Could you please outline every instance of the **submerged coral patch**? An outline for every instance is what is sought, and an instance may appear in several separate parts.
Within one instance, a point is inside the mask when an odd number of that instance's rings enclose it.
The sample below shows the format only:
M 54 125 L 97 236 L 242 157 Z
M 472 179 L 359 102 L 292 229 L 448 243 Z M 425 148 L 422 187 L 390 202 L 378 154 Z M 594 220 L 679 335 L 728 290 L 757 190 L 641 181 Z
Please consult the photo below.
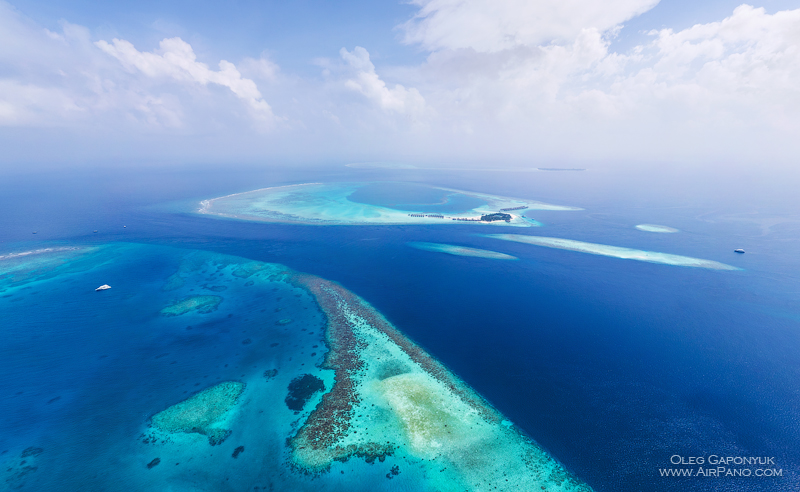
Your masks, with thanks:
M 1 468 L 0 471 L 4 483 L 9 490 L 23 489 L 31 475 L 39 469 L 37 457 L 42 454 L 44 450 L 39 447 L 32 446 L 23 450 L 19 456 L 19 459 L 12 459 L 4 463 L 0 463 Z M 6 454 L 4 450 L 1 454 Z
M 204 285 L 203 288 L 210 290 L 214 292 L 221 292 L 227 290 L 227 286 L 217 285 L 212 286 Z
M 237 403 L 245 387 L 244 383 L 233 381 L 227 381 L 205 389 L 189 398 L 170 407 L 163 411 L 158 413 L 151 418 L 151 425 L 156 429 L 170 433 L 197 433 L 207 436 L 211 445 L 219 444 L 230 435 L 230 430 L 219 427 L 224 417 Z
M 185 280 L 179 273 L 175 273 L 169 277 L 165 283 L 162 287 L 162 290 L 166 292 L 176 290 L 182 288 L 185 284 Z
M 171 305 L 166 307 L 161 310 L 161 314 L 165 316 L 179 316 L 187 313 L 191 311 L 196 311 L 199 313 L 206 314 L 215 311 L 224 298 L 212 295 L 201 295 L 188 297 L 175 302 Z
M 27 448 L 22 451 L 21 456 L 23 459 L 31 457 L 36 457 L 43 453 L 43 448 L 37 447 L 32 446 Z
M 293 379 L 288 386 L 288 393 L 285 399 L 285 403 L 290 410 L 299 411 L 303 409 L 307 401 L 316 393 L 325 390 L 324 382 L 320 379 L 310 374 L 304 374 Z

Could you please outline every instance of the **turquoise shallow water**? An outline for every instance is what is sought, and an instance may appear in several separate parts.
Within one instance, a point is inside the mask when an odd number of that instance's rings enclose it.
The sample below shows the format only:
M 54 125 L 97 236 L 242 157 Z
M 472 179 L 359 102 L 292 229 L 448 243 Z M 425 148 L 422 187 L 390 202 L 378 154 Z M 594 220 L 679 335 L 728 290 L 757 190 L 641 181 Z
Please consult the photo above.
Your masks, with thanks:
M 213 251 L 288 265 L 338 282 L 366 300 L 477 390 L 595 490 L 685 492 L 798 490 L 800 459 L 796 424 L 800 403 L 793 385 L 800 367 L 796 291 L 799 267 L 793 248 L 799 238 L 795 185 L 791 195 L 719 186 L 724 177 L 714 175 L 707 190 L 682 178 L 671 187 L 629 177 L 586 173 L 541 173 L 534 180 L 521 175 L 497 177 L 494 182 L 484 174 L 429 177 L 428 182 L 501 195 L 570 203 L 586 210 L 563 211 L 527 210 L 544 228 L 515 232 L 717 261 L 743 269 L 737 272 L 628 260 L 483 237 L 471 226 L 429 227 L 427 225 L 320 227 L 213 219 L 181 212 L 191 208 L 143 209 L 131 205 L 179 199 L 195 204 L 204 198 L 260 187 L 322 180 L 325 171 L 286 177 L 261 171 L 234 183 L 229 171 L 204 174 L 189 170 L 169 177 L 160 172 L 102 180 L 95 175 L 62 175 L 23 184 L 3 182 L 0 202 L 12 213 L 0 216 L 2 252 L 40 249 L 67 240 L 67 245 L 96 245 L 127 240 Z M 234 424 L 226 442 L 210 448 L 207 437 L 194 435 L 200 466 L 176 453 L 176 442 L 156 445 L 139 441 L 150 415 L 178 402 L 209 381 L 246 380 L 243 401 L 258 403 L 249 422 L 261 422 L 258 412 L 276 412 L 276 423 L 300 416 L 282 414 L 290 376 L 272 387 L 262 373 L 277 363 L 308 363 L 297 359 L 304 337 L 283 336 L 269 307 L 292 301 L 301 312 L 304 300 L 282 285 L 260 290 L 231 278 L 226 290 L 198 276 L 194 292 L 224 297 L 216 311 L 161 318 L 158 310 L 190 293 L 159 290 L 177 270 L 186 249 L 131 244 L 129 257 L 109 250 L 83 257 L 83 269 L 0 293 L 0 311 L 6 319 L 0 346 L 0 484 L 30 466 L 30 490 L 153 490 L 153 475 L 173 490 L 239 490 L 242 485 L 276 490 L 414 490 L 421 482 L 403 467 L 394 479 L 386 479 L 388 461 L 369 465 L 352 459 L 330 481 L 289 477 L 277 434 L 266 444 Z M 669 466 L 671 455 L 772 455 L 785 476 L 771 479 L 659 477 L 659 469 Z M 456 245 L 514 255 L 519 261 L 491 261 L 409 248 L 409 241 Z M 676 234 L 655 234 L 634 229 L 636 224 L 665 224 L 681 230 Z M 287 337 L 276 350 L 255 335 Z M 257 293 L 259 298 L 231 303 L 233 293 Z M 246 400 L 249 391 L 265 390 L 266 400 Z M 375 177 L 334 176 L 339 181 L 364 181 Z M 713 190 L 736 189 L 729 201 Z M 92 289 L 106 282 L 114 287 L 100 294 Z M 732 248 L 742 247 L 748 252 L 737 256 Z
M 556 205 L 535 201 L 408 183 L 383 183 L 348 182 L 328 183 L 311 182 L 291 185 L 269 187 L 201 200 L 196 210 L 202 214 L 254 221 L 324 225 L 409 225 L 413 224 L 436 225 L 456 225 L 532 227 L 542 225 L 537 221 L 522 214 L 526 211 L 555 211 L 570 212 L 580 210 L 576 207 Z M 483 221 L 482 216 L 506 210 L 507 220 Z
M 66 251 L 53 260 L 53 254 L 32 255 L 0 284 L 0 306 L 10 329 L 3 345 L 0 394 L 13 405 L 5 407 L 0 427 L 3 469 L 1 482 L 13 490 L 121 490 L 171 490 L 296 490 L 309 488 L 312 477 L 290 472 L 284 441 L 297 429 L 298 421 L 319 402 L 320 392 L 312 395 L 301 412 L 290 411 L 285 402 L 289 381 L 303 374 L 313 374 L 331 386 L 333 373 L 316 368 L 327 350 L 322 341 L 323 318 L 312 298 L 303 290 L 280 281 L 280 266 L 251 271 L 246 268 L 262 265 L 239 258 L 203 252 L 133 244 L 119 244 Z M 230 436 L 214 447 L 204 435 L 154 433 L 148 418 L 202 389 L 225 380 L 243 381 L 247 386 L 229 420 Z M 378 468 L 357 460 L 335 466 L 334 473 L 313 480 L 329 490 L 381 490 L 393 463 L 391 457 Z M 197 295 L 222 297 L 217 309 L 206 313 L 192 311 L 176 316 L 161 316 L 162 308 Z M 419 490 L 414 470 L 405 470 L 391 481 L 393 489 Z M 360 477 L 353 482 L 341 483 L 342 472 Z M 102 282 L 113 286 L 109 291 L 94 292 Z M 31 447 L 42 449 L 38 455 L 22 456 Z M 21 278 L 28 266 L 39 274 Z M 175 282 L 176 271 L 183 281 Z
M 374 326 L 383 318 L 356 298 L 329 305 L 324 315 L 317 295 L 298 284 L 294 273 L 281 265 L 203 251 L 127 243 L 48 248 L 0 259 L 0 304 L 11 327 L 3 353 L 1 396 L 12 400 L 11 412 L 2 419 L 2 483 L 12 490 L 119 490 L 123 485 L 128 490 L 312 490 L 429 490 L 484 489 L 516 490 L 504 476 L 555 491 L 590 491 L 498 414 L 480 402 L 458 379 L 425 372 L 426 356 L 415 346 L 403 349 Z M 331 343 L 326 334 L 329 319 L 347 319 L 360 344 L 357 353 L 341 352 L 334 360 L 349 356 L 363 368 L 352 375 L 359 387 L 343 447 L 369 440 L 379 445 L 392 442 L 389 454 L 350 453 L 309 468 L 303 449 L 287 445 L 338 382 L 330 365 L 323 364 Z M 324 427 L 342 425 L 342 421 L 323 417 Z M 473 456 L 478 451 L 487 457 L 485 463 Z M 352 335 L 339 336 L 339 346 Z M 97 292 L 98 283 L 111 287 Z
M 403 211 L 427 213 L 463 213 L 487 204 L 486 202 L 476 197 L 446 190 L 408 183 L 370 183 L 357 189 L 346 198 L 351 202 L 380 206 Z

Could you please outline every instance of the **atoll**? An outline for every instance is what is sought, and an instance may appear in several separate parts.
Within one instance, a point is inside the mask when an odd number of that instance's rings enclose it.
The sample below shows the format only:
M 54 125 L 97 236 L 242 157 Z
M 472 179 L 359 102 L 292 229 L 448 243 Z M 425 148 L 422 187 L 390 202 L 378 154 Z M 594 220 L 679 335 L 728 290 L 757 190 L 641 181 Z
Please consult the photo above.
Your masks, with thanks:
M 579 208 L 555 205 L 534 201 L 411 183 L 310 183 L 266 188 L 205 200 L 200 203 L 199 213 L 253 221 L 284 222 L 325 225 L 451 224 L 488 224 L 527 227 L 539 225 L 534 221 L 527 220 L 520 215 L 501 213 L 505 211 L 528 209 L 557 211 L 580 210 Z M 414 203 L 389 203 L 396 201 L 386 196 L 393 196 L 392 188 L 403 187 L 406 200 Z

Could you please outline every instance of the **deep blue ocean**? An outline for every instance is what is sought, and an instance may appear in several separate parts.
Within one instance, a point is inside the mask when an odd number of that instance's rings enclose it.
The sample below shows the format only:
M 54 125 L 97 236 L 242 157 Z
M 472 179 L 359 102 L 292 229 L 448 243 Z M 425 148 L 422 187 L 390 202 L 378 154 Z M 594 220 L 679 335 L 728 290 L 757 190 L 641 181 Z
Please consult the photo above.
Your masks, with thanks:
M 109 169 L 5 175 L 0 180 L 0 254 L 52 246 L 129 243 L 176 248 L 202 250 L 280 264 L 338 282 L 363 298 L 487 399 L 568 468 L 597 491 L 800 491 L 800 199 L 795 192 L 799 179 L 750 171 L 722 174 L 664 169 L 652 173 L 595 169 L 579 172 L 517 172 L 320 169 L 219 169 L 186 167 L 163 170 Z M 170 336 L 137 330 L 154 298 L 147 292 L 175 270 L 168 254 L 119 265 L 110 279 L 99 274 L 93 284 L 111 283 L 118 298 L 136 299 L 137 310 L 107 301 L 89 314 L 77 308 L 96 301 L 95 292 L 69 294 L 66 288 L 0 299 L 0 463 L 11 459 L 12 450 L 34 446 L 43 448 L 39 473 L 46 473 L 46 456 L 81 475 L 81 488 L 67 481 L 62 490 L 99 490 L 91 480 L 108 487 L 115 470 L 97 469 L 96 455 L 115 452 L 110 443 L 136 437 L 151 408 L 163 407 L 213 380 L 243 377 L 245 370 L 263 370 L 266 345 L 260 343 L 255 325 L 275 314 L 273 306 L 261 315 L 264 299 L 243 301 L 221 309 L 217 325 L 187 329 L 182 319 Z M 314 181 L 395 181 L 421 183 L 580 207 L 583 211 L 528 211 L 544 227 L 507 232 L 542 235 L 691 256 L 736 265 L 742 271 L 714 271 L 631 261 L 494 240 L 478 236 L 473 226 L 316 226 L 258 223 L 213 218 L 190 213 L 199 200 L 263 187 Z M 771 457 L 782 477 L 663 477 L 660 469 L 679 468 L 670 460 L 713 455 Z M 407 247 L 409 241 L 439 242 L 514 254 L 518 262 L 438 254 Z M 646 233 L 633 227 L 646 222 L 680 229 L 676 234 Z M 235 490 L 211 483 L 201 490 Z

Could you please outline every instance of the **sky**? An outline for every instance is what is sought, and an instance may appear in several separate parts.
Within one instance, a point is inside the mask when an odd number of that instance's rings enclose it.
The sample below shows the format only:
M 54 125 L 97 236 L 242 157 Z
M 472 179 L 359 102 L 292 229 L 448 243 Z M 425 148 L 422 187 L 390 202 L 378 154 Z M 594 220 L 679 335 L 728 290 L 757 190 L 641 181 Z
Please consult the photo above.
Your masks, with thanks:
M 622 165 L 767 166 L 793 170 L 800 143 L 800 10 L 795 2 L 769 0 L 751 5 L 723 0 L 692 2 L 681 0 L 540 0 L 414 0 L 402 2 L 244 1 L 237 2 L 36 0 L 14 3 L 0 2 L 0 170 L 27 169 L 38 164 L 65 166 L 135 162 L 275 163 L 306 164 L 377 162 L 414 165 L 483 166 L 499 162 L 506 166 L 618 164 Z

